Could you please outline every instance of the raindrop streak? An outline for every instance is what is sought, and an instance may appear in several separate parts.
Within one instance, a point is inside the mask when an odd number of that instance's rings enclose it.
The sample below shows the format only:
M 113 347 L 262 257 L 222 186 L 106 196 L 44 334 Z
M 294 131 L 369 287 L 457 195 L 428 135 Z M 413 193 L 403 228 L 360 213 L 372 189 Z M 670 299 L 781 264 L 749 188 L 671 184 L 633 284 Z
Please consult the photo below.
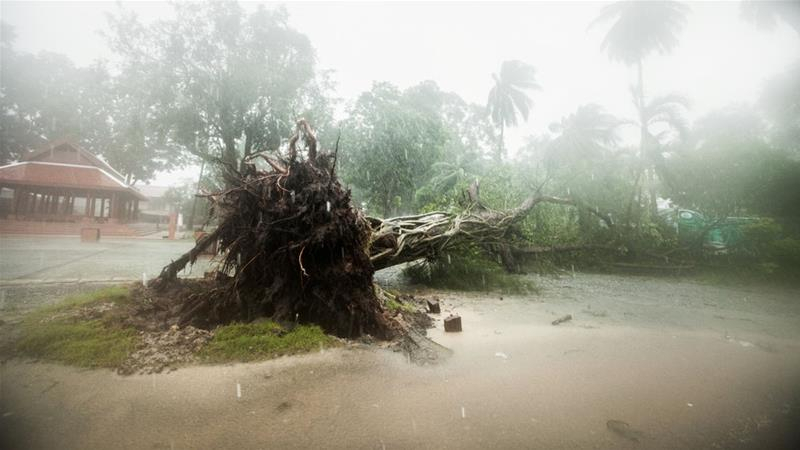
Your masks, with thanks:
M 330 201 L 326 201 L 326 209 L 328 213 L 330 213 L 331 207 Z
M 236 392 L 237 398 L 241 398 L 241 387 L 240 383 L 236 383 Z
M 144 271 L 142 274 L 142 282 L 143 286 L 146 286 L 147 284 L 147 279 L 146 274 Z
M 461 409 L 461 413 L 462 419 L 465 419 L 466 418 L 465 407 L 462 406 Z
M 448 264 L 451 264 L 451 257 L 449 253 L 447 256 Z

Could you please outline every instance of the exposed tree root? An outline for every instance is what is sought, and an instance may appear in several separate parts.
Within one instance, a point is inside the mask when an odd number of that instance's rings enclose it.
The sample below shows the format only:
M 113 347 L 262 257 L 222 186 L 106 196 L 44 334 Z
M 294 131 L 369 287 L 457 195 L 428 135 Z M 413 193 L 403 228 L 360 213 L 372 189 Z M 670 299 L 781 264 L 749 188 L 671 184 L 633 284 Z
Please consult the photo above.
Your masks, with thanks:
M 272 155 L 256 154 L 267 163 L 267 170 L 258 170 L 253 163 L 243 164 L 241 173 L 228 166 L 225 176 L 228 187 L 224 192 L 207 195 L 218 223 L 217 229 L 199 241 L 194 248 L 164 268 L 151 287 L 162 291 L 174 284 L 178 273 L 215 241 L 218 245 L 221 260 L 221 278 L 207 290 L 186 296 L 180 306 L 169 309 L 176 324 L 200 326 L 236 320 L 249 320 L 264 316 L 286 322 L 312 322 L 341 337 L 355 337 L 366 333 L 383 339 L 395 335 L 399 325 L 385 314 L 371 281 L 375 270 L 424 258 L 433 259 L 447 251 L 469 243 L 476 243 L 489 253 L 496 254 L 508 271 L 520 271 L 516 259 L 522 252 L 514 246 L 515 225 L 539 203 L 551 203 L 575 206 L 596 215 L 610 227 L 615 226 L 610 217 L 566 199 L 546 196 L 533 196 L 511 211 L 496 211 L 481 205 L 477 183 L 467 192 L 472 206 L 460 214 L 437 212 L 386 219 L 366 218 L 350 204 L 350 192 L 342 187 L 334 174 L 335 154 L 318 152 L 313 132 L 304 121 L 299 121 L 296 135 L 289 140 L 288 158 L 284 159 Z M 298 143 L 304 143 L 308 159 L 299 160 Z
M 374 270 L 367 252 L 370 233 L 369 224 L 357 210 L 351 207 L 350 192 L 342 187 L 334 175 L 331 154 L 317 152 L 315 139 L 305 122 L 298 123 L 298 134 L 290 140 L 289 159 L 261 155 L 270 165 L 266 171 L 257 170 L 255 164 L 246 164 L 242 173 L 230 170 L 225 174 L 229 188 L 220 193 L 209 195 L 219 226 L 189 252 L 165 267 L 151 287 L 164 290 L 176 279 L 177 273 L 214 241 L 218 242 L 221 261 L 221 272 L 229 275 L 218 282 L 214 289 L 190 295 L 177 313 L 179 325 L 208 321 L 249 320 L 264 316 L 283 322 L 312 322 L 320 325 L 328 332 L 345 338 L 368 334 L 381 338 L 390 338 L 395 332 L 395 325 L 386 317 L 373 289 L 372 278 Z M 300 162 L 296 145 L 303 138 L 309 159 Z

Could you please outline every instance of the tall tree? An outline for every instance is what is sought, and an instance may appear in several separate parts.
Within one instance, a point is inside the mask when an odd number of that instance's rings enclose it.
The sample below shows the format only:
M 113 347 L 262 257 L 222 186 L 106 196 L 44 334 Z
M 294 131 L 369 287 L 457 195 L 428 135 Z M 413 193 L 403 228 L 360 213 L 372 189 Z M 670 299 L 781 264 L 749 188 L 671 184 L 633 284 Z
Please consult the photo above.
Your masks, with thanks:
M 611 151 L 619 141 L 618 128 L 623 122 L 607 112 L 600 106 L 596 104 L 587 104 L 579 107 L 576 112 L 565 117 L 559 122 L 550 125 L 550 130 L 559 134 L 548 146 L 549 159 L 568 160 L 589 160 L 603 157 Z
M 793 64 L 782 73 L 776 75 L 766 82 L 759 100 L 759 104 L 770 124 L 770 136 L 774 145 L 793 153 L 795 158 L 800 159 L 800 61 Z
M 672 188 L 670 196 L 688 207 L 695 207 L 710 215 L 721 218 L 731 215 L 759 214 L 796 219 L 800 213 L 797 206 L 800 202 L 800 163 L 783 149 L 772 146 L 766 137 L 766 125 L 750 105 L 731 105 L 721 110 L 711 112 L 697 121 L 692 132 L 692 143 L 681 147 L 667 163 L 677 182 Z
M 421 108 L 407 95 L 388 83 L 376 83 L 371 90 L 362 94 L 351 108 L 349 117 L 343 124 L 340 159 L 343 177 L 349 184 L 358 189 L 370 206 L 386 216 L 410 210 L 416 190 L 428 179 L 431 165 L 440 158 L 447 137 L 440 116 Z
M 499 161 L 505 154 L 504 133 L 505 127 L 518 125 L 518 115 L 526 122 L 534 102 L 529 96 L 529 91 L 541 89 L 535 78 L 535 69 L 530 65 L 518 60 L 510 60 L 502 63 L 500 73 L 492 75 L 494 80 L 494 85 L 489 93 L 488 102 L 488 108 L 492 121 L 499 129 L 498 146 L 495 158 Z
M 281 145 L 281 136 L 290 136 L 296 119 L 304 113 L 304 93 L 314 82 L 315 55 L 308 38 L 288 25 L 288 14 L 283 6 L 270 11 L 261 5 L 250 14 L 237 2 L 210 2 L 206 3 L 176 3 L 174 18 L 144 25 L 133 15 L 123 11 L 109 18 L 111 32 L 109 38 L 112 48 L 121 59 L 120 72 L 136 74 L 142 85 L 141 104 L 134 108 L 150 115 L 172 142 L 202 158 L 237 169 L 255 152 L 263 150 L 277 150 Z
M 97 65 L 85 68 L 77 68 L 66 56 L 45 52 L 35 55 L 17 52 L 13 48 L 13 30 L 3 23 L 3 43 L 0 49 L 0 80 L 0 163 L 5 163 L 18 159 L 31 149 L 37 148 L 52 140 L 68 137 L 79 139 L 81 144 L 93 153 L 102 154 L 104 149 L 103 140 L 108 133 L 109 124 L 103 108 L 103 97 L 110 78 L 104 67 Z
M 783 0 L 779 1 L 771 0 L 746 0 L 741 3 L 741 11 L 743 16 L 760 27 L 768 29 L 773 29 L 779 20 L 784 22 L 791 27 L 796 32 L 800 35 L 800 2 L 789 0 Z
M 647 159 L 646 155 L 654 152 L 646 147 L 654 142 L 649 137 L 647 124 L 650 120 L 648 116 L 648 104 L 645 94 L 643 67 L 644 60 L 653 52 L 668 53 L 678 45 L 678 34 L 686 24 L 686 15 L 689 10 L 684 4 L 674 1 L 619 1 L 603 8 L 598 17 L 591 26 L 607 22 L 612 22 L 602 42 L 601 47 L 613 62 L 621 62 L 629 66 L 636 66 L 638 82 L 634 92 L 636 107 L 639 113 L 640 137 L 640 156 L 643 161 Z M 643 166 L 650 181 L 651 213 L 656 214 L 655 174 L 651 167 Z
M 62 138 L 72 139 L 91 152 L 102 157 L 127 178 L 126 182 L 146 181 L 153 177 L 157 171 L 170 169 L 181 163 L 181 154 L 172 150 L 158 129 L 153 113 L 148 105 L 143 86 L 147 79 L 138 72 L 124 72 L 112 78 L 105 65 L 99 62 L 87 67 L 77 67 L 65 56 L 51 53 L 29 54 L 14 51 L 8 28 L 4 27 L 2 53 L 0 111 L 0 164 L 18 159 L 28 151 Z

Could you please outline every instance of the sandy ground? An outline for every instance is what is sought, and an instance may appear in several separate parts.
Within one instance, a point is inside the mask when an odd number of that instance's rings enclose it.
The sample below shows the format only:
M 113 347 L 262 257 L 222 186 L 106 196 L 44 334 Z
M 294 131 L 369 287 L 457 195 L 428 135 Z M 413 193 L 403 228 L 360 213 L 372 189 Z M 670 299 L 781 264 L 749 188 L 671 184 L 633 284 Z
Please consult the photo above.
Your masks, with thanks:
M 444 334 L 440 319 L 429 333 L 434 340 L 454 350 L 453 356 L 437 365 L 421 367 L 409 362 L 403 354 L 377 349 L 323 349 L 312 354 L 252 364 L 188 367 L 168 374 L 121 377 L 110 371 L 91 371 L 11 359 L 0 366 L 0 428 L 2 448 L 559 448 L 800 448 L 800 291 L 776 288 L 725 288 L 698 284 L 685 280 L 581 274 L 574 277 L 540 278 L 540 294 L 501 298 L 497 295 L 441 293 L 446 311 L 461 314 L 465 332 Z M 637 443 L 607 429 L 607 420 L 622 420 L 639 433 Z M 575 318 L 558 326 L 549 323 L 567 312 Z

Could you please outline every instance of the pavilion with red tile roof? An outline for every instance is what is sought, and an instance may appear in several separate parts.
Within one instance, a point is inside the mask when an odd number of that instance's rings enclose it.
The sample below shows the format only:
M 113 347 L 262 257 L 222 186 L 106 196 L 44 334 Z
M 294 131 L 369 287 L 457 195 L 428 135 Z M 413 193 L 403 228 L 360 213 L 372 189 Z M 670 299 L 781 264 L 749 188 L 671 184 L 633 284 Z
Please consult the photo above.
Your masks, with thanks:
M 67 141 L 58 141 L 25 155 L 21 161 L 0 167 L 0 192 L 6 194 L 0 206 L 0 217 L 9 220 L 47 222 L 60 222 L 90 224 L 122 224 L 137 220 L 139 201 L 148 200 L 145 196 L 124 181 L 124 177 L 104 161 L 74 143 Z

